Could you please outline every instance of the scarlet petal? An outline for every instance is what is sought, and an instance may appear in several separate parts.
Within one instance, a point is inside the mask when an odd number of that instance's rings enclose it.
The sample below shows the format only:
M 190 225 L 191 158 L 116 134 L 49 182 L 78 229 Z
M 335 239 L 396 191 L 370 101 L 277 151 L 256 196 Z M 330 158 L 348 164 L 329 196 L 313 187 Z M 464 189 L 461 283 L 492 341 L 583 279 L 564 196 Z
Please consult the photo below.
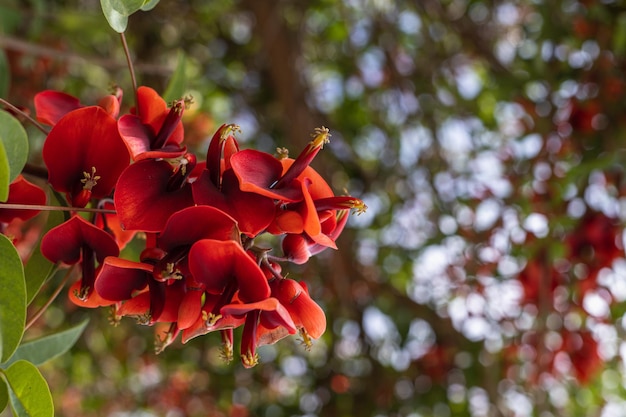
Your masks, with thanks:
M 119 301 L 130 300 L 136 292 L 145 288 L 152 274 L 153 266 L 148 264 L 135 262 L 116 257 L 107 257 L 104 261 L 103 265 L 95 281 L 95 291 L 102 297 L 108 300 Z
M 318 338 L 324 333 L 326 326 L 326 318 L 324 313 L 320 306 L 312 300 L 306 288 L 295 281 L 290 279 L 272 281 L 272 296 L 276 297 L 289 312 L 297 327 L 303 327 L 312 338 Z
M 156 135 L 152 132 L 151 125 L 143 124 L 140 118 L 135 115 L 128 114 L 121 117 L 118 121 L 118 126 L 119 132 L 130 153 L 133 160 L 139 160 L 149 158 L 155 159 L 158 158 L 173 158 L 181 156 L 187 152 L 186 147 L 181 147 L 171 143 L 160 149 L 152 149 L 152 143 Z
M 262 300 L 268 297 L 270 293 L 267 281 L 260 267 L 250 258 L 239 244 L 233 241 L 221 241 L 209 239 L 197 241 L 191 248 L 189 254 L 189 268 L 195 280 L 205 285 L 206 291 L 212 294 L 221 294 L 231 280 L 237 280 L 240 299 L 245 302 L 252 302 Z
M 178 327 L 181 329 L 186 329 L 192 326 L 198 319 L 201 315 L 202 303 L 202 297 L 204 293 L 203 290 L 189 289 L 185 294 L 180 304 L 178 315 Z
M 142 230 L 148 232 L 158 232 L 163 229 L 169 217 L 175 212 L 194 205 L 190 187 L 186 186 L 173 190 L 168 190 L 168 185 L 172 172 L 172 167 L 168 162 L 161 160 L 143 160 L 133 164 L 126 169 L 119 179 L 114 197 L 115 205 L 118 211 L 118 215 L 124 228 L 128 230 Z
M 72 303 L 78 306 L 88 308 L 95 308 L 107 306 L 111 305 L 115 303 L 114 301 L 106 300 L 101 297 L 94 291 L 92 291 L 87 299 L 83 299 L 76 297 L 81 291 L 82 284 L 80 280 L 70 286 L 68 294 L 68 297 Z
M 288 260 L 296 264 L 305 264 L 311 256 L 311 253 L 309 249 L 310 243 L 303 235 L 287 234 L 282 241 L 282 247 L 284 255 Z
M 85 245 L 94 250 L 97 260 L 101 263 L 108 256 L 119 256 L 119 249 L 113 237 L 106 232 L 96 227 L 79 216 L 73 216 L 71 219 L 53 228 L 42 238 L 41 245 L 41 253 L 52 262 L 64 262 L 70 264 L 78 262 L 80 258 L 81 250 Z
M 41 123 L 52 126 L 56 124 L 62 117 L 71 111 L 83 107 L 78 99 L 66 93 L 50 90 L 45 90 L 35 95 L 34 99 L 34 103 L 36 111 L 37 119 Z
M 302 195 L 299 186 L 295 187 L 290 186 L 279 189 L 271 188 L 281 176 L 283 172 L 283 164 L 277 159 L 269 154 L 255 150 L 249 149 L 235 153 L 230 159 L 231 166 L 236 175 L 239 180 L 240 188 L 243 191 L 256 193 L 267 197 L 284 201 L 298 201 L 302 199 Z
M 163 306 L 160 314 L 156 314 L 154 306 L 154 297 L 152 300 L 151 305 L 154 321 L 161 322 L 175 322 L 178 320 L 180 308 L 185 295 L 185 283 L 182 281 L 178 281 L 170 285 L 164 286 L 165 293 Z
M 46 203 L 46 194 L 40 187 L 28 181 L 20 174 L 16 178 L 9 186 L 9 195 L 6 203 L 14 204 L 35 205 L 42 205 Z M 39 210 L 2 209 L 2 203 L 0 203 L 0 223 L 7 223 L 16 218 L 26 220 L 33 217 L 39 213 Z
M 99 106 L 91 106 L 75 110 L 67 114 L 59 120 L 49 133 L 44 143 L 43 150 L 43 158 L 49 172 L 49 181 L 55 190 L 75 195 L 81 189 L 85 171 L 90 174 L 95 167 L 95 175 L 100 177 L 91 191 L 94 198 L 102 198 L 110 194 L 120 174 L 130 164 L 129 156 L 125 146 L 118 133 L 116 121 Z
M 158 239 L 158 246 L 162 249 L 168 252 L 177 247 L 190 245 L 199 240 L 204 239 L 227 240 L 239 241 L 239 231 L 235 220 L 222 211 L 216 208 L 208 206 L 192 206 L 181 210 L 171 215 Z
M 273 200 L 267 197 L 253 193 L 240 191 L 236 178 L 232 170 L 224 171 L 222 189 L 218 190 L 211 181 L 209 171 L 205 171 L 192 185 L 194 200 L 197 204 L 207 205 L 219 208 L 237 220 L 240 230 L 247 235 L 252 237 L 257 235 L 268 227 L 274 217 L 275 207 Z
M 150 150 L 150 143 L 151 139 L 154 135 L 149 126 L 142 124 L 140 118 L 135 115 L 128 114 L 121 117 L 118 121 L 118 130 L 128 149 L 133 159 L 134 159 L 140 154 Z
M 224 315 L 242 316 L 252 311 L 257 310 L 261 311 L 260 319 L 263 326 L 269 329 L 279 327 L 284 327 L 291 334 L 295 334 L 297 330 L 295 325 L 286 308 L 276 298 L 270 297 L 257 302 L 242 304 L 230 304 L 221 308 L 220 312 Z

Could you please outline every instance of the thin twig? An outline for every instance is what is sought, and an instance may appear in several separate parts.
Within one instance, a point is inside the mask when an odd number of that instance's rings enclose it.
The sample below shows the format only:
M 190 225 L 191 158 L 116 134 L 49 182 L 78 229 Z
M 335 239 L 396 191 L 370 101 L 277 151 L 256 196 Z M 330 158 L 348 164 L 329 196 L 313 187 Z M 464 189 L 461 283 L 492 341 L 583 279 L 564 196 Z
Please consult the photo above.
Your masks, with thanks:
M 46 135 L 50 132 L 42 125 L 23 111 L 17 107 L 5 100 L 1 98 L 0 97 L 0 102 L 10 109 L 26 119 L 32 124 Z
M 54 292 L 42 307 L 38 310 L 35 313 L 29 320 L 26 324 L 24 329 L 25 331 L 31 327 L 41 316 L 56 298 L 64 288 L 72 273 L 74 269 L 77 264 L 73 264 L 68 270 L 62 280 L 60 284 Z
M 51 211 L 77 211 L 94 213 L 113 214 L 117 214 L 116 210 L 110 209 L 92 208 L 70 207 L 59 206 L 39 205 L 13 204 L 15 203 L 0 203 L 0 209 L 28 210 Z
M 128 68 L 130 73 L 135 99 L 135 104 L 136 112 L 137 116 L 140 116 L 140 112 L 139 105 L 137 90 L 137 83 L 134 69 L 127 42 L 123 31 L 120 36 L 127 62 Z

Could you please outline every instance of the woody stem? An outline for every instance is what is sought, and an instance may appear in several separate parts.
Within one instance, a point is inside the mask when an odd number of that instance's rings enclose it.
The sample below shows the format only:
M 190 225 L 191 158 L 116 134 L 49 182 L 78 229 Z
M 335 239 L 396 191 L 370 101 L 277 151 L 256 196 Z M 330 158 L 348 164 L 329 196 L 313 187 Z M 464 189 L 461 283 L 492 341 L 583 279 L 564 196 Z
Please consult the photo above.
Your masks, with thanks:
M 133 90 L 135 98 L 135 104 L 136 112 L 137 116 L 140 116 L 140 112 L 139 105 L 137 89 L 137 82 L 133 65 L 128 46 L 124 33 L 122 32 L 120 36 L 127 62 L 131 79 Z
M 7 209 L 28 210 L 51 211 L 76 211 L 96 213 L 111 214 L 116 214 L 116 210 L 110 209 L 93 208 L 71 207 L 58 206 L 40 205 L 34 205 L 11 203 L 0 203 L 0 209 Z

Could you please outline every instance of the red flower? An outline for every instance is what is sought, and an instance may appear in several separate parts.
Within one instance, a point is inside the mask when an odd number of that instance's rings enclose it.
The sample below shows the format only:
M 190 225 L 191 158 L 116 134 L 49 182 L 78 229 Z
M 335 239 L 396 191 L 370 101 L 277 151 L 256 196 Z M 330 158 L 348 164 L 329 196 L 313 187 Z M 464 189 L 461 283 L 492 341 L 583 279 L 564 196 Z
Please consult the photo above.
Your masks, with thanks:
M 84 207 L 91 198 L 100 198 L 109 196 L 121 173 L 129 164 L 128 153 L 117 131 L 116 121 L 100 107 L 92 106 L 78 109 L 66 114 L 54 126 L 45 140 L 43 148 L 43 158 L 49 172 L 49 182 L 55 190 L 66 193 L 69 202 L 75 207 Z
M 148 158 L 174 158 L 182 156 L 187 151 L 181 144 L 184 138 L 182 119 L 185 106 L 185 100 L 177 100 L 169 110 L 164 100 L 152 89 L 148 87 L 139 87 L 137 91 L 138 106 L 135 114 L 128 114 L 121 117 L 118 122 L 119 131 L 133 159 L 138 160 Z
M 270 282 L 272 296 L 277 298 L 289 313 L 290 316 L 301 335 L 306 346 L 310 348 L 311 342 L 311 338 L 316 339 L 320 337 L 324 332 L 326 328 L 326 318 L 324 312 L 321 308 L 310 296 L 306 284 L 297 282 L 291 279 L 275 279 Z M 273 334 L 263 335 L 261 336 L 273 339 L 281 338 L 275 331 Z
M 92 297 L 96 274 L 96 262 L 101 264 L 107 256 L 119 256 L 119 249 L 113 237 L 106 232 L 102 230 L 78 216 L 74 216 L 67 221 L 53 228 L 41 239 L 41 253 L 52 262 L 63 262 L 67 264 L 74 264 L 81 261 L 82 273 L 79 291 L 70 293 L 71 300 L 80 306 L 92 306 L 96 303 Z M 97 294 L 95 300 L 99 300 Z
M 40 122 L 51 126 L 55 125 L 63 116 L 72 111 L 86 106 L 80 103 L 79 99 L 62 92 L 50 90 L 45 90 L 35 95 L 34 102 L 37 118 Z M 121 88 L 116 88 L 115 94 L 104 96 L 98 103 L 98 106 L 104 109 L 112 118 L 117 118 L 119 114 L 121 102 L 123 96 Z
M 271 297 L 260 301 L 244 304 L 229 304 L 221 308 L 220 313 L 225 316 L 245 317 L 245 322 L 242 336 L 240 353 L 243 365 L 248 368 L 255 366 L 258 362 L 258 356 L 256 352 L 256 347 L 265 344 L 273 343 L 279 339 L 272 339 L 260 337 L 266 332 L 278 328 L 285 332 L 292 334 L 296 333 L 296 328 L 287 310 L 276 298 Z
M 204 206 L 194 206 L 176 212 L 168 220 L 162 232 L 156 240 L 156 247 L 149 247 L 142 252 L 140 263 L 112 257 L 107 258 L 96 280 L 96 290 L 103 298 L 114 301 L 127 301 L 118 313 L 122 315 L 130 314 L 137 315 L 137 311 L 141 310 L 141 315 L 148 318 L 147 322 L 152 323 L 159 321 L 177 321 L 180 308 L 184 323 L 178 325 L 181 330 L 196 320 L 201 311 L 204 288 L 192 277 L 187 265 L 188 254 L 193 244 L 202 239 L 212 239 L 233 241 L 239 238 L 236 222 L 224 213 L 212 207 Z M 176 282 L 184 283 L 177 290 L 176 297 L 166 295 L 173 290 L 170 287 Z M 163 314 L 169 314 L 167 319 Z
M 293 181 L 300 177 L 318 152 L 329 139 L 330 135 L 327 129 L 321 128 L 315 130 L 314 138 L 294 161 L 290 163 L 285 170 L 281 161 L 266 153 L 254 150 L 247 150 L 236 153 L 231 158 L 231 165 L 239 180 L 241 191 L 252 192 L 282 201 L 289 202 L 301 201 L 303 197 L 300 183 Z
M 5 203 L 12 204 L 35 205 L 42 205 L 46 203 L 46 194 L 40 187 L 28 181 L 20 174 L 15 179 L 10 185 L 8 199 Z M 2 208 L 2 203 L 0 203 L 0 223 L 7 223 L 16 218 L 26 220 L 33 217 L 39 213 L 39 210 L 21 209 L 8 209 Z
M 236 291 L 240 300 L 246 303 L 262 300 L 270 296 L 270 290 L 265 276 L 257 264 L 243 249 L 236 241 L 223 241 L 211 239 L 204 239 L 194 243 L 189 252 L 189 269 L 195 280 L 204 286 L 207 293 L 224 296 L 225 301 L 220 307 L 231 302 Z
M 128 167 L 121 175 L 117 184 L 114 200 L 118 215 L 124 228 L 128 230 L 140 230 L 148 232 L 158 232 L 162 230 L 166 222 L 173 213 L 180 210 L 194 205 L 191 188 L 185 180 L 195 165 L 195 159 L 192 154 L 180 159 L 179 166 L 173 169 L 171 164 L 164 160 L 145 159 L 137 162 Z

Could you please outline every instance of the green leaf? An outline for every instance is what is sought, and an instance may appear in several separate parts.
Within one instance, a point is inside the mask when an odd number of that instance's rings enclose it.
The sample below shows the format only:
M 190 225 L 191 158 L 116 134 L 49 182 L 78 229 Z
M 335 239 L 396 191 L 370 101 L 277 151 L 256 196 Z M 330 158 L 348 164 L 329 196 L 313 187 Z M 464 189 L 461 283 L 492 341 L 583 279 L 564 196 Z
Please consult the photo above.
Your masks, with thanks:
M 9 88 L 11 75 L 9 66 L 5 51 L 0 49 L 0 97 L 7 97 Z
M 149 11 L 153 9 L 158 4 L 160 0 L 146 0 L 142 6 L 141 9 L 143 11 Z
M 0 139 L 0 202 L 6 202 L 8 199 L 10 180 L 10 170 L 9 163 L 5 149 L 2 141 Z
M 185 53 L 179 50 L 178 55 L 177 66 L 173 74 L 163 95 L 164 100 L 169 103 L 182 97 L 185 92 L 187 83 L 186 74 L 187 59 Z
M 25 281 L 22 263 L 20 258 L 15 248 L 9 239 L 5 235 L 0 235 L 0 276 L 0 361 L 5 362 L 13 354 L 22 338 L 24 330 L 26 317 L 26 296 Z
M 4 367 L 8 366 L 20 360 L 26 360 L 37 366 L 57 357 L 68 351 L 76 342 L 88 324 L 88 320 L 84 320 L 83 322 L 69 329 L 33 340 L 21 344 L 7 363 L 1 365 Z
M 5 111 L 0 111 L 0 139 L 3 143 L 10 170 L 9 182 L 13 181 L 21 172 L 27 161 L 29 150 L 28 137 L 26 131 L 17 119 Z
M 8 388 L 4 380 L 0 378 L 0 413 L 6 408 L 9 399 Z
M 111 8 L 123 16 L 129 16 L 140 9 L 144 4 L 146 0 L 107 0 Z
M 25 268 L 26 292 L 26 304 L 29 305 L 37 294 L 41 287 L 50 276 L 54 268 L 55 264 L 50 261 L 42 255 L 40 248 L 41 238 L 27 262 Z M 62 212 L 58 211 L 50 211 L 48 217 L 46 225 L 40 236 L 42 237 L 52 228 L 60 224 L 64 221 L 64 216 Z
M 126 29 L 128 24 L 128 17 L 120 13 L 113 8 L 110 0 L 100 0 L 102 9 L 105 17 L 112 29 L 119 33 L 123 33 Z
M 13 413 L 19 417 L 54 417 L 54 408 L 51 394 L 46 381 L 36 367 L 32 364 L 24 360 L 20 360 L 11 365 L 4 373 L 9 386 L 9 396 Z

